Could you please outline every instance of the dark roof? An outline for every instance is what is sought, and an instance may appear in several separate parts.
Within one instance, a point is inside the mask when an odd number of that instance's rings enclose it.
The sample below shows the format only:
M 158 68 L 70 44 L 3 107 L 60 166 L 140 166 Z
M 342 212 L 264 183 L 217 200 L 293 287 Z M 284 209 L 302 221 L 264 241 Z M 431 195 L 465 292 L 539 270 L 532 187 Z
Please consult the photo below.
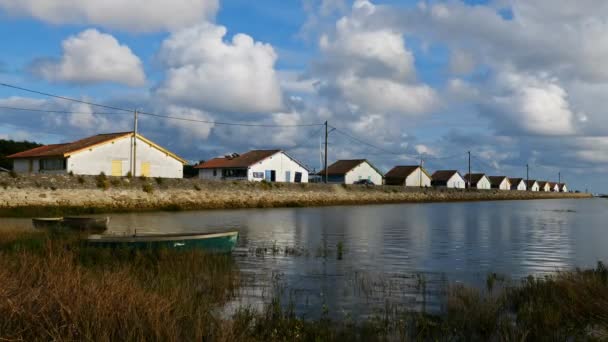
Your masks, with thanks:
M 365 159 L 356 159 L 352 160 L 339 160 L 329 166 L 327 174 L 336 176 L 344 175 L 359 165 L 365 162 L 369 164 L 373 169 L 381 175 L 383 174 L 375 166 Z M 318 173 L 318 175 L 325 176 L 325 168 Z
M 539 185 L 540 188 L 545 187 L 546 183 L 547 184 L 549 183 L 546 181 L 538 181 Z
M 205 162 L 199 164 L 195 166 L 195 168 L 202 169 L 231 168 L 244 168 L 248 167 L 269 157 L 277 153 L 281 152 L 281 150 L 276 149 L 274 150 L 253 150 L 237 156 L 233 157 L 226 157 L 214 158 Z
M 404 179 L 421 167 L 418 165 L 414 165 L 412 166 L 396 166 L 387 173 L 385 174 L 385 178 L 395 178 Z M 426 174 L 427 176 L 431 177 L 428 173 L 424 168 L 422 168 L 422 172 Z
M 431 177 L 433 181 L 442 181 L 446 182 L 455 174 L 459 174 L 457 170 L 439 170 L 434 173 Z
M 530 181 L 526 181 L 526 185 L 527 187 L 531 187 L 535 184 L 533 183 L 539 183 L 535 180 L 528 180 Z
M 482 173 L 477 173 L 475 174 L 470 174 L 470 181 L 472 184 L 476 184 L 486 175 Z M 469 174 L 466 174 L 464 177 L 465 181 L 469 182 Z
M 513 184 L 518 184 L 523 181 L 525 180 L 522 178 L 509 178 L 509 181 Z
M 490 176 L 488 177 L 492 186 L 494 186 L 498 187 L 502 183 L 504 179 L 509 179 L 505 176 Z
M 21 158 L 44 157 L 65 157 L 65 156 L 83 149 L 90 148 L 90 147 L 132 134 L 132 132 L 121 132 L 117 133 L 100 134 L 82 139 L 69 143 L 45 145 L 11 155 L 6 158 Z

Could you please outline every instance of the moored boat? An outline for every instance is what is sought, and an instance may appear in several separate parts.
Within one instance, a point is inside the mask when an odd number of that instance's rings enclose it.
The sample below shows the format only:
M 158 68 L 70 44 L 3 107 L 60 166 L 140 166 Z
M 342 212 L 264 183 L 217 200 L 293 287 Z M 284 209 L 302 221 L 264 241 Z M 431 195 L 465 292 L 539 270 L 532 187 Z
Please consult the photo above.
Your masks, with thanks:
M 109 217 L 94 217 L 96 218 L 88 217 L 64 217 L 62 221 L 62 225 L 70 229 L 74 230 L 85 231 L 95 233 L 101 233 L 105 232 L 108 228 L 110 219 Z
M 155 249 L 169 249 L 188 250 L 199 249 L 215 253 L 230 253 L 235 247 L 238 240 L 238 232 L 232 231 L 223 233 L 181 233 L 163 234 L 137 233 L 133 235 L 92 235 L 87 238 L 87 244 L 91 246 L 113 248 Z
M 63 218 L 61 217 L 57 217 L 53 218 L 33 218 L 32 221 L 34 228 L 39 229 L 47 229 L 60 228 L 62 225 Z

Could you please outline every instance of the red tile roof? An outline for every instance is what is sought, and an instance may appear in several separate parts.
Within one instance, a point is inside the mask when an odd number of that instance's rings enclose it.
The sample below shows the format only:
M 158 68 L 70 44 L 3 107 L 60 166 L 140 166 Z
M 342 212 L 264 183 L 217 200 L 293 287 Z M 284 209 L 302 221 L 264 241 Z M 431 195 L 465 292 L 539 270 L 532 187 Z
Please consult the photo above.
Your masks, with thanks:
M 21 158 L 44 157 L 63 157 L 71 153 L 84 149 L 89 148 L 95 145 L 116 139 L 128 135 L 132 134 L 132 132 L 121 132 L 117 133 L 100 134 L 75 141 L 75 142 L 60 144 L 52 144 L 39 147 L 7 156 L 7 158 Z
M 282 150 L 253 150 L 233 158 L 222 157 L 218 158 L 214 158 L 205 162 L 199 164 L 195 166 L 195 168 L 202 169 L 234 168 L 244 168 L 248 167 L 269 157 L 281 151 Z

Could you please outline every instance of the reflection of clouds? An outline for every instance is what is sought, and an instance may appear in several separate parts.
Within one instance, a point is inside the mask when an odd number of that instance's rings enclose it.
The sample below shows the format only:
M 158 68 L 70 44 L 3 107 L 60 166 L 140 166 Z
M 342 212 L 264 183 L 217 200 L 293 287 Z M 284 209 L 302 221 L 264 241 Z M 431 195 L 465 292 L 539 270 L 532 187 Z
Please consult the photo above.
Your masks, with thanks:
M 608 240 L 604 223 L 608 214 L 605 201 L 597 202 L 559 200 L 555 201 L 524 201 L 460 203 L 410 204 L 313 208 L 225 210 L 169 213 L 147 213 L 112 215 L 112 227 L 142 227 L 154 231 L 211 231 L 237 229 L 241 233 L 239 245 L 244 252 L 234 253 L 242 275 L 241 298 L 232 302 L 231 306 L 245 305 L 260 308 L 278 295 L 284 304 L 294 302 L 298 313 L 313 317 L 320 315 L 322 305 L 326 304 L 333 316 L 341 317 L 342 313 L 368 314 L 375 309 L 383 309 L 386 303 L 403 308 L 422 308 L 424 302 L 428 310 L 439 309 L 447 279 L 483 287 L 488 272 L 503 274 L 515 279 L 532 273 L 538 274 L 581 265 L 593 266 L 598 259 L 607 260 L 608 252 L 604 247 Z M 275 242 L 280 249 L 276 256 L 269 252 L 258 256 L 250 250 L 260 247 L 272 248 Z M 305 252 L 300 256 L 285 255 L 284 247 L 296 247 Z M 345 252 L 343 260 L 336 259 L 336 244 L 343 242 Z M 426 297 L 421 293 L 420 276 L 426 283 Z M 328 257 L 319 256 L 326 246 Z M 576 211 L 564 211 L 565 207 Z

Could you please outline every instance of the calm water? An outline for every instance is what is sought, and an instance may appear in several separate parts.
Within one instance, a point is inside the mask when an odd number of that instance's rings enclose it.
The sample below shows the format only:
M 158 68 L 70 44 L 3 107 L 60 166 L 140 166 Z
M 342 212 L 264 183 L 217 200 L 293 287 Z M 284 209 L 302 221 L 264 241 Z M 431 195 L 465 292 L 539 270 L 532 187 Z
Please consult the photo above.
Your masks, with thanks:
M 240 234 L 239 248 L 235 256 L 245 279 L 241 298 L 232 305 L 260 305 L 277 295 L 295 304 L 298 313 L 316 317 L 325 304 L 332 315 L 346 315 L 361 316 L 389 306 L 424 308 L 432 311 L 440 308 L 446 284 L 456 282 L 483 287 L 488 273 L 495 272 L 514 280 L 530 274 L 542 274 L 575 267 L 594 266 L 598 260 L 608 261 L 608 201 L 601 199 L 583 200 L 558 200 L 353 206 L 309 208 L 228 210 L 169 213 L 165 212 L 112 215 L 112 229 L 118 231 L 136 228 L 142 231 L 199 231 L 238 230 Z M 343 246 L 342 260 L 338 260 L 338 243 Z

